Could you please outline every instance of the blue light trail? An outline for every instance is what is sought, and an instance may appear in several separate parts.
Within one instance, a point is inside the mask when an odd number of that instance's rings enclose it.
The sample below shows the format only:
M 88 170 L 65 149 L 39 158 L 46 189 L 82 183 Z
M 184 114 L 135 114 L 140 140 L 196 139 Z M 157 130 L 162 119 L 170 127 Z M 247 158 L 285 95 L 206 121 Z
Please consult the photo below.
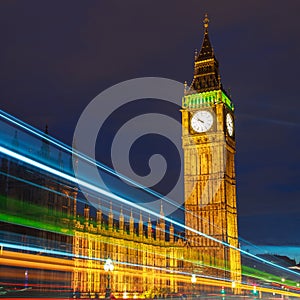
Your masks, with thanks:
M 146 187 L 142 185 L 123 175 L 118 173 L 114 170 L 110 168 L 105 165 L 93 160 L 87 156 L 75 150 L 75 151 L 69 146 L 54 138 L 49 136 L 41 131 L 40 131 L 24 122 L 12 116 L 1 110 L 0 111 L 0 117 L 11 123 L 40 138 L 64 150 L 72 155 L 75 154 L 79 158 L 98 167 L 102 170 L 120 178 L 136 187 L 141 189 L 154 196 L 158 198 L 164 198 L 164 200 L 170 204 L 176 206 L 174 207 L 181 208 L 176 204 L 172 200 L 165 197 L 161 194 Z
M 0 111 L 0 117 L 16 126 L 17 126 L 44 141 L 46 141 L 55 146 L 65 151 L 71 155 L 75 154 L 77 158 L 81 159 L 87 163 L 97 166 L 99 169 L 112 175 L 116 178 L 120 178 L 125 181 L 137 188 L 142 190 L 151 195 L 159 199 L 163 199 L 165 203 L 167 203 L 179 210 L 184 212 L 184 209 L 175 202 L 159 193 L 144 186 L 121 174 L 110 168 L 105 165 L 93 160 L 89 157 L 73 149 L 69 146 L 54 138 L 38 130 L 32 126 L 1 110 Z M 25 154 L 34 160 L 36 159 L 30 151 Z M 211 224 L 212 226 L 222 230 L 225 230 L 214 224 Z M 208 219 L 201 218 L 205 222 L 209 223 Z M 190 211 L 189 213 L 198 218 L 200 218 Z M 74 174 L 70 170 L 69 174 Z M 174 221 L 173 219 L 173 224 L 177 224 Z M 132 208 L 132 201 L 130 205 Z M 14 148 L 10 150 L 15 150 Z
M 281 266 L 273 263 L 262 258 L 256 256 L 246 251 L 219 240 L 215 238 L 185 225 L 179 222 L 155 212 L 151 210 L 137 204 L 129 201 L 128 200 L 96 186 L 85 181 L 72 176 L 36 161 L 32 159 L 19 154 L 4 147 L 0 146 L 0 152 L 13 158 L 44 171 L 69 181 L 76 184 L 80 184 L 90 190 L 127 205 L 135 208 L 141 211 L 143 211 L 153 216 L 174 224 L 183 229 L 188 230 L 206 238 L 230 248 L 236 250 L 245 255 L 255 259 L 269 265 L 274 267 L 285 271 L 290 273 L 294 275 L 300 276 L 299 273 Z

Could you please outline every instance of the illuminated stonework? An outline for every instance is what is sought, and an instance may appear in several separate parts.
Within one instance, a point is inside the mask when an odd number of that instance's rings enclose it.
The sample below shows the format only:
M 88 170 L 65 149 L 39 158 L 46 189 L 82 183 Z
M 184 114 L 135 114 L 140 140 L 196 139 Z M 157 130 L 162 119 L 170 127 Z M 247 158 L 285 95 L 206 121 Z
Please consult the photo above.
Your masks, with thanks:
M 217 61 L 208 36 L 208 23 L 207 21 L 201 51 L 196 53 L 194 78 L 190 88 L 185 88 L 185 95 L 182 100 L 182 117 L 184 160 L 185 208 L 185 224 L 205 234 L 229 244 L 234 247 L 238 247 L 237 215 L 236 200 L 236 183 L 234 159 L 235 153 L 235 137 L 233 124 L 229 131 L 226 127 L 226 115 L 230 114 L 232 121 L 234 116 L 234 106 L 229 97 L 222 88 Z M 213 264 L 218 267 L 207 272 L 222 278 L 229 278 L 237 282 L 241 282 L 241 270 L 240 253 L 236 250 L 225 247 L 216 242 L 186 230 L 186 237 L 193 248 L 197 250 L 197 259 L 206 265 Z M 206 132 L 198 133 L 191 126 L 191 119 L 196 112 L 202 110 L 210 111 L 214 116 L 214 125 Z M 199 122 L 204 122 L 200 117 Z
M 130 217 L 128 231 L 124 230 L 124 216 L 120 211 L 118 226 L 113 226 L 112 210 L 108 216 L 108 222 L 106 228 L 102 222 L 101 211 L 97 211 L 97 225 L 92 225 L 89 221 L 89 211 L 86 207 L 84 224 L 77 221 L 75 225 L 74 252 L 76 256 L 88 256 L 91 260 L 76 259 L 73 281 L 74 290 L 79 290 L 83 293 L 96 292 L 105 293 L 106 275 L 103 269 L 103 259 L 110 257 L 116 264 L 112 277 L 112 289 L 114 293 L 121 296 L 125 293 L 131 297 L 150 297 L 178 293 L 191 293 L 191 277 L 182 274 L 192 274 L 214 276 L 231 279 L 235 284 L 238 292 L 238 284 L 241 280 L 241 273 L 240 252 L 192 232 L 186 230 L 184 239 L 174 237 L 174 227 L 161 220 L 157 223 L 154 236 L 152 232 L 152 224 L 144 225 L 142 219 L 135 221 Z M 185 224 L 214 238 L 238 248 L 235 168 L 234 163 L 235 147 L 234 128 L 229 136 L 226 126 L 226 115 L 230 114 L 234 121 L 234 107 L 230 98 L 222 88 L 219 74 L 218 65 L 208 38 L 208 31 L 206 26 L 202 48 L 195 60 L 195 72 L 193 81 L 190 89 L 186 88 L 185 95 L 182 100 L 182 115 L 185 186 Z M 214 118 L 213 126 L 205 133 L 197 133 L 191 127 L 190 121 L 196 111 L 207 110 L 213 114 Z M 198 292 L 210 290 L 207 286 L 219 285 L 215 282 L 207 285 L 198 286 Z M 165 232 L 167 228 L 170 232 L 167 239 Z M 143 231 L 147 226 L 147 234 Z M 201 277 L 201 283 L 206 281 Z M 202 120 L 197 120 L 201 125 Z
M 81 224 L 78 220 L 75 224 L 75 233 L 73 247 L 73 252 L 78 259 L 75 259 L 75 266 L 72 283 L 74 291 L 79 291 L 84 295 L 89 293 L 103 295 L 106 288 L 107 278 L 107 274 L 104 270 L 104 259 L 111 258 L 114 264 L 114 270 L 111 274 L 111 287 L 114 295 L 121 297 L 125 291 L 130 298 L 135 297 L 145 297 L 149 298 L 170 293 L 176 293 L 182 289 L 177 283 L 183 280 L 174 271 L 183 271 L 183 267 L 182 258 L 187 256 L 182 239 L 174 239 L 174 229 L 172 225 L 169 228 L 169 236 L 167 241 L 165 237 L 164 221 L 160 220 L 156 226 L 156 239 L 152 235 L 152 223 L 148 220 L 147 229 L 145 233 L 142 217 L 139 221 L 138 226 L 134 226 L 134 219 L 130 217 L 128 227 L 124 229 L 124 220 L 121 212 L 117 226 L 116 225 L 103 223 L 101 211 L 97 211 L 97 217 L 96 224 L 91 224 L 89 216 L 89 208 L 85 207 L 85 222 Z M 109 215 L 112 221 L 113 216 L 111 211 Z M 79 256 L 84 256 L 88 259 L 80 259 Z

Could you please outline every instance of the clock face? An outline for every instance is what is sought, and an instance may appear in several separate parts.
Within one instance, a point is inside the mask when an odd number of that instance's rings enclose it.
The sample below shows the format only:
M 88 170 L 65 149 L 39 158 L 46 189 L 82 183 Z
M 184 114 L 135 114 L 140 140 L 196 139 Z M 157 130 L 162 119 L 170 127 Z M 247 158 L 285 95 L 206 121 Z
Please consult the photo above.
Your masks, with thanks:
M 232 118 L 231 114 L 227 113 L 226 118 L 226 127 L 229 135 L 232 136 L 233 136 L 234 128 L 233 118 Z
M 191 120 L 191 125 L 194 131 L 200 133 L 208 131 L 212 126 L 213 124 L 213 116 L 209 111 L 205 110 L 200 110 L 202 111 L 197 111 L 193 116 Z

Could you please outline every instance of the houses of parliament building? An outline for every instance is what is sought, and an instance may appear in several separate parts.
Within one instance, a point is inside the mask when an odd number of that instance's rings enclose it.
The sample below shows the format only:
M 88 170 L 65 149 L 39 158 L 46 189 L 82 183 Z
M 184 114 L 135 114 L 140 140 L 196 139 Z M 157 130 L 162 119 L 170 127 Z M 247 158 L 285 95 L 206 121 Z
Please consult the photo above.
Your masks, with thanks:
M 155 223 L 141 216 L 137 220 L 132 214 L 124 215 L 121 206 L 119 211 L 111 209 L 104 211 L 93 208 L 86 204 L 82 207 L 83 213 L 79 214 L 78 189 L 65 179 L 58 180 L 50 175 L 35 172 L 24 163 L 2 156 L 0 166 L 0 192 L 1 240 L 23 245 L 13 260 L 11 254 L 12 250 L 5 244 L 0 254 L 1 266 L 1 281 L 14 278 L 16 283 L 41 289 L 57 290 L 70 289 L 77 298 L 88 294 L 91 298 L 103 296 L 109 287 L 114 295 L 126 298 L 148 298 L 170 294 L 185 294 L 212 289 L 216 286 L 220 289 L 216 281 L 221 279 L 237 283 L 241 281 L 241 262 L 238 244 L 235 165 L 235 136 L 234 107 L 230 97 L 222 87 L 219 66 L 209 39 L 208 25 L 209 21 L 206 15 L 204 22 L 204 36 L 200 51 L 195 53 L 194 76 L 190 86 L 185 85 L 185 91 L 182 101 L 182 144 L 184 156 L 185 219 L 186 231 L 179 234 L 172 224 L 166 223 L 162 203 L 160 217 Z M 35 154 L 47 161 L 55 161 L 59 167 L 61 159 L 59 153 L 54 156 L 46 140 L 41 140 L 40 151 Z M 11 142 L 15 149 L 23 147 L 21 139 L 17 131 Z M 112 260 L 114 268 L 109 274 L 103 269 L 107 257 Z M 33 248 L 42 249 L 38 253 Z M 191 282 L 194 275 L 196 280 Z

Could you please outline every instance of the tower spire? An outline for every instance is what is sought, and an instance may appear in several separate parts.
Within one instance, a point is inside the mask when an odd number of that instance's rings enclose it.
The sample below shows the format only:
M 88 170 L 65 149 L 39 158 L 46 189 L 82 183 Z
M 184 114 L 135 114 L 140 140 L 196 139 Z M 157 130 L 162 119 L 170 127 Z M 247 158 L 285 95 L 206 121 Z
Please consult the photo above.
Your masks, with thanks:
M 208 15 L 206 12 L 204 19 L 203 18 L 204 30 L 204 36 L 202 44 L 201 49 L 198 54 L 196 58 L 196 61 L 199 61 L 207 59 L 215 58 L 214 55 L 214 51 L 210 41 L 208 32 L 209 22 Z
M 129 229 L 130 235 L 133 235 L 134 233 L 134 220 L 133 216 L 132 209 L 131 210 L 129 222 Z
M 191 88 L 197 92 L 204 92 L 219 89 L 221 88 L 221 81 L 219 71 L 219 67 L 217 59 L 215 58 L 214 51 L 209 38 L 208 28 L 209 26 L 209 19 L 207 13 L 206 13 L 203 20 L 204 31 L 204 35 L 202 45 L 200 51 L 195 55 L 194 72 L 194 78 L 192 83 Z

